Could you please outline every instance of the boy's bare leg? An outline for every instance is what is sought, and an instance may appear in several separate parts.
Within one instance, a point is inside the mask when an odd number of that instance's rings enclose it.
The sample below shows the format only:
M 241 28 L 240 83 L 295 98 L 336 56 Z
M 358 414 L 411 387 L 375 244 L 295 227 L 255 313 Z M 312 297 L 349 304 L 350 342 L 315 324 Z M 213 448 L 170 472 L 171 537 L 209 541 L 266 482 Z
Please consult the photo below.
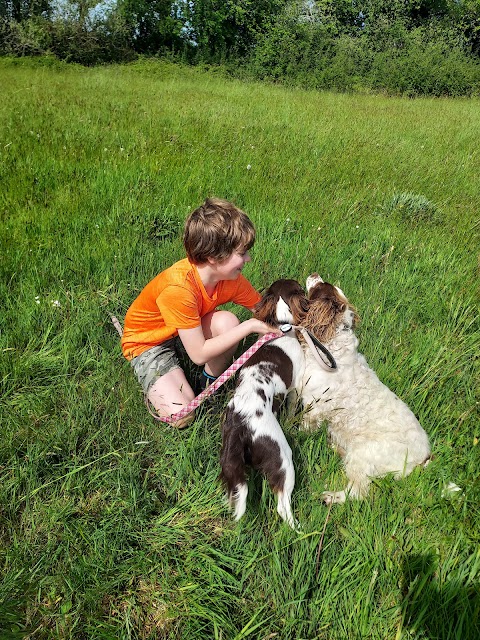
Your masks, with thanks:
M 239 324 L 238 318 L 231 312 L 220 310 L 222 311 L 215 311 L 205 315 L 202 319 L 202 326 L 204 335 L 206 339 L 218 336 L 235 327 Z M 212 359 L 205 364 L 205 371 L 209 374 L 216 377 L 225 371 L 232 362 L 234 354 L 238 345 L 235 345 L 218 356 Z
M 182 369 L 176 368 L 158 379 L 150 388 L 147 396 L 157 412 L 161 416 L 169 416 L 178 412 L 192 401 L 195 395 Z M 205 338 L 208 339 L 220 335 L 239 324 L 239 320 L 233 313 L 221 310 L 210 313 L 202 318 L 202 326 Z M 215 377 L 219 375 L 231 364 L 237 344 L 205 364 L 205 371 Z M 180 428 L 184 427 L 191 423 L 194 418 L 194 411 L 183 419 L 171 425 Z
M 189 384 L 182 369 L 177 367 L 160 378 L 151 386 L 147 395 L 148 399 L 152 404 L 157 412 L 161 416 L 169 416 L 178 412 L 187 405 L 195 398 L 194 393 Z M 171 425 L 178 428 L 185 427 L 193 421 L 194 417 L 194 411 L 182 419 Z

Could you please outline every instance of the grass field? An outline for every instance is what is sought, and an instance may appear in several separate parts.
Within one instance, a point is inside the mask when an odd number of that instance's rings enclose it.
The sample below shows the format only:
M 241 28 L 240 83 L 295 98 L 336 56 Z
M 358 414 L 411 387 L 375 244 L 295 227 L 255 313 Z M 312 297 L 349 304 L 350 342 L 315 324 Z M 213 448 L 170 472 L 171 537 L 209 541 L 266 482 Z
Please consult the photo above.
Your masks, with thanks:
M 219 74 L 154 62 L 92 69 L 0 59 L 0 179 L 1 251 L 0 377 L 2 385 L 0 452 L 0 638 L 189 639 L 475 640 L 480 637 L 479 372 L 480 101 L 476 100 L 414 100 L 314 93 L 231 81 Z M 220 417 L 203 408 L 193 426 L 181 433 L 150 418 L 131 370 L 123 357 L 107 312 L 122 316 L 144 283 L 181 256 L 181 230 L 186 214 L 212 194 L 232 200 L 250 214 L 259 231 L 246 276 L 260 289 L 279 277 L 304 278 L 314 270 L 341 287 L 360 311 L 360 348 L 382 380 L 410 405 L 430 436 L 435 457 L 428 467 L 399 482 L 387 478 L 374 482 L 368 500 L 327 508 L 319 499 L 325 487 L 342 489 L 345 480 L 339 460 L 327 445 L 325 432 L 299 432 L 300 414 L 283 416 L 282 424 L 293 450 L 297 476 L 292 506 L 304 532 L 296 535 L 278 517 L 270 490 L 261 478 L 252 474 L 247 513 L 239 524 L 233 522 L 223 503 L 219 479 Z M 459 492 L 444 493 L 450 481 L 461 487 Z

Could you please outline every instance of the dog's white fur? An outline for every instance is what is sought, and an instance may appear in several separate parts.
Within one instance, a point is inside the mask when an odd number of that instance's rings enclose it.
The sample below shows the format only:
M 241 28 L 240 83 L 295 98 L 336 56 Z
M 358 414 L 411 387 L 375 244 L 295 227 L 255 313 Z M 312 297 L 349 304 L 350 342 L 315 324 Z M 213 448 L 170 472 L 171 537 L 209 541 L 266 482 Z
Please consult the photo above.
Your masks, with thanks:
M 245 513 L 248 490 L 246 478 L 246 467 L 251 466 L 262 472 L 267 478 L 272 489 L 277 494 L 277 512 L 294 529 L 298 528 L 291 509 L 291 496 L 295 482 L 295 473 L 291 450 L 275 414 L 275 396 L 285 395 L 291 390 L 300 386 L 304 371 L 304 360 L 303 351 L 293 330 L 285 335 L 265 345 L 242 367 L 234 394 L 228 405 L 222 429 L 221 476 L 227 490 L 228 501 L 234 512 L 235 520 L 239 520 Z M 283 280 L 273 284 L 256 308 L 256 316 L 274 327 L 285 323 L 296 324 L 300 318 L 291 310 L 294 306 L 288 296 L 292 286 L 282 286 L 282 283 L 295 283 L 297 288 L 294 295 L 304 299 L 301 303 L 305 311 L 307 302 L 305 294 L 297 282 L 289 280 Z
M 318 428 L 323 420 L 328 422 L 328 431 L 332 444 L 342 457 L 348 481 L 347 487 L 342 491 L 326 491 L 322 497 L 326 503 L 343 503 L 347 497 L 362 498 L 367 495 L 371 478 L 393 473 L 395 478 L 406 476 L 418 465 L 425 464 L 430 456 L 430 447 L 427 435 L 408 406 L 381 382 L 362 354 L 357 351 L 358 340 L 354 333 L 355 313 L 341 289 L 324 282 L 316 273 L 307 279 L 307 288 L 311 306 L 304 325 L 315 333 L 314 327 L 309 325 L 309 318 L 316 305 L 334 304 L 336 311 L 330 314 L 332 322 L 336 323 L 333 337 L 324 343 L 337 362 L 337 370 L 327 371 L 318 365 L 309 350 L 305 348 L 306 361 L 302 397 L 306 411 L 304 417 L 304 427 L 308 429 Z M 337 297 L 335 302 L 315 298 L 325 296 Z M 327 296 L 325 287 L 331 287 Z

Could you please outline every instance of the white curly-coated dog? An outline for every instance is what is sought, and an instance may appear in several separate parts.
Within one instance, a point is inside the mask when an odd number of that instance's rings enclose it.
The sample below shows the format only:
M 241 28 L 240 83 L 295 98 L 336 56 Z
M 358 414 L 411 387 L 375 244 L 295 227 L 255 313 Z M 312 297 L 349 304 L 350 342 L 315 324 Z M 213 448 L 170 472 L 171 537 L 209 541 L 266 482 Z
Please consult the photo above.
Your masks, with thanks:
M 307 280 L 307 289 L 310 302 L 310 307 L 303 325 L 325 345 L 336 361 L 337 369 L 322 368 L 315 360 L 308 347 L 305 347 L 306 366 L 302 394 L 305 410 L 304 429 L 318 428 L 324 420 L 328 422 L 328 432 L 332 445 L 342 457 L 348 481 L 346 488 L 341 491 L 326 491 L 321 498 L 327 503 L 343 503 L 347 496 L 351 498 L 362 498 L 367 495 L 371 478 L 393 473 L 396 479 L 409 474 L 415 466 L 425 464 L 430 456 L 429 438 L 410 408 L 381 382 L 362 354 L 357 351 L 358 341 L 353 328 L 358 316 L 341 289 L 323 281 L 318 274 L 312 274 Z

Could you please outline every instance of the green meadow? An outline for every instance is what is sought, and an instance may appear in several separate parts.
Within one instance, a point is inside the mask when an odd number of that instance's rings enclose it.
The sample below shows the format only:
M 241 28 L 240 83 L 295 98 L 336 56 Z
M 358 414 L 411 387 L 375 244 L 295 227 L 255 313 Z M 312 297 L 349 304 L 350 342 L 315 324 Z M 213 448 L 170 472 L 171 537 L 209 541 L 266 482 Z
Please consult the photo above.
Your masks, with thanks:
M 60 639 L 385 640 L 415 639 L 476 640 L 480 637 L 480 464 L 479 373 L 480 101 L 476 99 L 412 99 L 311 92 L 231 80 L 219 71 L 178 66 L 157 61 L 88 69 L 47 60 L 0 60 L 0 299 L 0 638 Z M 340 460 L 328 445 L 325 430 L 301 432 L 301 408 L 284 412 L 280 421 L 293 450 L 297 478 L 292 508 L 304 531 L 295 534 L 278 516 L 268 484 L 251 473 L 247 513 L 237 524 L 227 510 L 218 478 L 221 413 L 202 407 L 192 427 L 179 432 L 149 416 L 108 314 L 120 317 L 150 278 L 182 256 L 181 232 L 186 215 L 212 194 L 232 200 L 250 215 L 259 233 L 245 274 L 259 290 L 281 276 L 304 280 L 313 270 L 342 288 L 358 310 L 360 349 L 381 379 L 411 407 L 430 436 L 434 457 L 428 466 L 403 480 L 376 479 L 366 500 L 327 508 L 319 499 L 324 488 L 342 489 L 345 481 Z M 224 407 L 232 388 L 231 384 L 216 400 Z

